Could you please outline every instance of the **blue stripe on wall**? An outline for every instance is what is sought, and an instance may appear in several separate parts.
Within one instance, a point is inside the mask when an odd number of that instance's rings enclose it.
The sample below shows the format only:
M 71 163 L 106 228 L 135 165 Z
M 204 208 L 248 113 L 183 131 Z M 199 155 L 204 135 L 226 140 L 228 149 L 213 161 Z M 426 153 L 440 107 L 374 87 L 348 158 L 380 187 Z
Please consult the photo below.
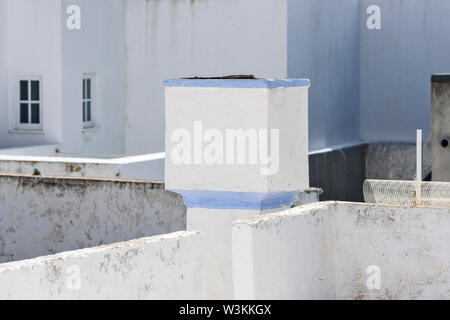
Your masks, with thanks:
M 164 86 L 169 87 L 207 87 L 230 88 L 265 88 L 272 89 L 280 87 L 306 87 L 310 86 L 310 79 L 171 79 L 169 80 L 164 80 Z
M 185 205 L 190 208 L 226 209 L 266 210 L 278 208 L 290 205 L 292 202 L 294 195 L 300 191 L 272 192 L 267 193 L 259 192 L 243 192 L 221 191 L 197 190 L 179 190 L 175 189 L 170 191 L 177 193 L 183 196 Z

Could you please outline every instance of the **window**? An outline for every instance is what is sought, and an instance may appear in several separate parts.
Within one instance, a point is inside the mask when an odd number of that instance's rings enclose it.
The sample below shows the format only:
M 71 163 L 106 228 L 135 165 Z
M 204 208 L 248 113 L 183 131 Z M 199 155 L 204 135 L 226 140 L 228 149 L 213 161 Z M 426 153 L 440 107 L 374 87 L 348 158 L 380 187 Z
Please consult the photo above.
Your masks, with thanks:
M 15 101 L 14 106 L 16 116 L 15 127 L 16 130 L 42 130 L 42 81 L 40 77 L 16 77 L 14 81 L 16 85 L 17 97 Z
M 82 81 L 82 114 L 83 128 L 91 128 L 95 126 L 95 122 L 93 120 L 94 96 L 94 79 L 92 75 L 84 74 Z

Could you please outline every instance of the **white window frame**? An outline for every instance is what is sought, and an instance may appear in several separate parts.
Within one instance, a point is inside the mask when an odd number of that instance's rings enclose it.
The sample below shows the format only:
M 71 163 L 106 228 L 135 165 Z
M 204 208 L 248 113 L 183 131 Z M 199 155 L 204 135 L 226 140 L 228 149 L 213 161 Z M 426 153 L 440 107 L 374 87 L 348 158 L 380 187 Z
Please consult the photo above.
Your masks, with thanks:
M 95 119 L 94 115 L 96 106 L 96 78 L 94 73 L 84 73 L 82 76 L 81 86 L 82 84 L 81 93 L 81 98 L 82 96 L 81 103 L 81 114 L 83 129 L 91 129 L 96 127 Z M 85 81 L 89 79 L 90 81 L 90 98 L 87 97 L 87 88 L 85 88 Z M 85 120 L 85 115 L 87 118 L 87 102 L 90 102 L 90 121 Z
M 43 130 L 43 112 L 44 108 L 43 85 L 43 77 L 39 75 L 16 75 L 12 77 L 11 83 L 10 108 L 10 119 L 11 123 L 10 127 L 11 131 L 16 132 L 41 133 Z M 31 124 L 31 103 L 39 103 L 39 123 L 35 124 Z M 39 101 L 31 101 L 31 81 L 39 81 Z M 30 123 L 20 123 L 21 103 L 24 102 L 28 104 L 28 116 Z M 28 100 L 21 100 L 20 93 L 20 81 L 28 81 Z

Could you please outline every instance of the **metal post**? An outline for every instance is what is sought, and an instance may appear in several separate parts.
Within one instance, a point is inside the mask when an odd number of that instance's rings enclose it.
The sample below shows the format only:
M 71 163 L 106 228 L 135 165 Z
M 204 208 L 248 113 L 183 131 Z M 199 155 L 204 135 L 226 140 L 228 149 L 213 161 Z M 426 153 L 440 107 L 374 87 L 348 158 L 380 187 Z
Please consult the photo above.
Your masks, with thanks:
M 416 197 L 415 196 L 416 201 L 416 205 L 420 205 L 421 203 L 421 192 L 422 170 L 422 131 L 421 129 L 417 129 L 416 142 L 416 193 L 415 191 Z

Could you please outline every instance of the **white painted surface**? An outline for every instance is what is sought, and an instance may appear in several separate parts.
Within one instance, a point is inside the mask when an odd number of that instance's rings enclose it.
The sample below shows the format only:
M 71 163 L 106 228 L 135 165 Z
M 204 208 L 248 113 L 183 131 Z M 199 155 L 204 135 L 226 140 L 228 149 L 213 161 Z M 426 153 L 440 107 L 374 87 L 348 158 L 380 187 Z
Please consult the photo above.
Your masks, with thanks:
M 233 299 L 233 278 L 231 260 L 231 229 L 233 221 L 249 217 L 260 213 L 259 211 L 251 210 L 218 210 L 198 208 L 187 208 L 187 230 L 201 230 L 203 235 L 202 250 L 203 254 L 202 257 L 205 267 L 204 274 L 206 286 L 206 296 L 210 299 Z
M 232 255 L 234 294 L 235 299 L 330 299 L 334 297 L 334 254 L 332 225 L 331 220 L 333 215 L 328 211 L 329 204 L 316 203 L 268 215 L 255 216 L 249 219 L 234 222 L 232 234 Z
M 414 143 L 415 139 L 415 129 L 422 128 L 426 138 L 429 131 L 431 122 L 430 103 L 431 99 L 430 80 L 432 74 L 450 71 L 450 61 L 447 54 L 450 50 L 449 34 L 450 26 L 448 18 L 450 14 L 450 2 L 445 0 L 414 0 L 402 1 L 380 0 L 361 0 L 360 11 L 361 22 L 360 26 L 361 40 L 361 90 L 360 119 L 361 138 L 366 141 L 398 141 Z M 367 7 L 374 4 L 379 6 L 381 11 L 381 30 L 370 30 L 366 28 Z M 378 94 L 383 90 L 383 95 Z
M 164 181 L 164 177 L 165 153 L 158 153 L 154 154 L 151 154 L 127 157 L 119 158 L 113 160 L 112 162 L 118 164 L 120 167 L 120 177 L 128 179 L 151 180 Z
M 287 78 L 287 9 L 285 0 L 248 0 L 230 1 L 212 0 L 204 1 L 174 0 L 162 1 L 128 0 L 124 3 L 126 7 L 126 36 L 127 58 L 126 67 L 127 79 L 126 136 L 127 154 L 134 154 L 164 151 L 164 103 L 163 80 L 167 79 L 194 76 L 213 76 L 233 74 L 253 74 L 262 78 Z
M 450 8 L 446 0 L 416 0 L 397 2 L 386 0 L 342 0 L 338 2 L 326 0 L 305 1 L 289 0 L 192 1 L 184 0 L 153 1 L 137 0 L 101 0 L 97 1 L 77 0 L 82 9 L 82 30 L 68 31 L 65 26 L 66 8 L 72 1 L 22 0 L 3 0 L 0 6 L 0 112 L 7 112 L 10 76 L 15 73 L 44 75 L 45 107 L 44 135 L 8 134 L 8 119 L 0 117 L 0 147 L 69 142 L 68 151 L 138 154 L 164 151 L 164 118 L 163 79 L 197 75 L 220 75 L 234 73 L 254 73 L 260 77 L 308 77 L 313 83 L 310 93 L 310 149 L 316 150 L 359 141 L 394 141 L 412 142 L 415 128 L 429 129 L 429 77 L 432 73 L 448 71 L 446 21 Z M 97 72 L 99 83 L 99 128 L 82 132 L 79 101 L 80 75 L 85 72 Z M 382 29 L 367 30 L 367 7 L 375 4 L 381 8 Z M 387 93 L 381 99 L 377 94 L 380 85 Z M 387 49 L 380 55 L 379 48 Z M 406 24 L 410 29 L 401 29 Z
M 0 70 L 2 74 L 0 81 L 0 111 L 2 115 L 0 122 L 0 147 L 13 147 L 60 143 L 62 151 L 76 153 L 125 154 L 125 26 L 124 3 L 120 0 L 76 0 L 81 9 L 81 30 L 70 30 L 66 29 L 67 8 L 74 3 L 69 0 L 50 1 L 46 0 L 1 0 L 0 59 Z M 42 76 L 41 108 L 42 132 L 35 133 L 8 130 L 16 128 L 13 119 L 18 108 L 11 91 L 9 87 L 13 85 L 14 76 Z M 82 76 L 85 72 L 95 74 L 95 99 L 93 107 L 93 114 L 96 125 L 94 129 L 84 130 L 82 126 Z
M 7 262 L 99 245 L 182 230 L 186 229 L 186 209 L 180 196 L 163 190 L 163 183 L 157 183 L 127 180 L 117 180 L 74 178 L 39 178 L 28 176 L 12 176 L 0 175 L 0 262 Z
M 277 88 L 273 89 L 261 88 L 180 87 L 166 87 L 166 140 L 165 185 L 166 189 L 221 191 L 264 192 L 303 190 L 309 187 L 308 156 L 308 87 Z M 233 286 L 231 256 L 231 227 L 234 220 L 261 214 L 261 210 L 245 210 L 188 208 L 187 217 L 187 230 L 202 230 L 205 236 L 203 257 L 206 268 L 206 286 L 207 296 L 212 299 L 229 299 L 233 297 Z M 250 152 L 256 152 L 251 147 L 248 139 L 245 143 L 245 160 L 243 164 L 231 164 L 226 161 L 228 155 L 226 130 L 265 130 L 270 133 L 273 129 L 279 131 L 278 150 L 271 143 L 268 154 L 273 158 L 278 158 L 279 170 L 272 175 L 261 175 L 261 169 L 264 165 L 259 157 L 255 164 L 250 163 Z M 209 164 L 203 159 L 195 159 L 199 144 L 193 141 L 204 140 L 203 134 L 212 128 L 222 134 L 223 142 L 223 163 Z M 189 163 L 178 164 L 174 162 L 174 153 L 180 143 L 171 136 L 180 129 L 186 130 L 191 139 L 184 152 L 190 152 Z M 202 131 L 199 137 L 193 126 L 201 120 Z M 236 147 L 231 154 L 236 158 Z M 204 155 L 203 151 L 199 151 L 200 156 Z M 256 154 L 260 152 L 258 144 Z M 199 142 L 205 146 L 204 141 Z
M 283 209 L 261 210 L 241 210 L 221 209 L 187 208 L 187 230 L 201 230 L 205 239 L 202 244 L 204 253 L 202 258 L 205 266 L 206 292 L 209 299 L 231 299 L 234 297 L 232 263 L 232 225 L 234 221 L 272 212 L 275 212 Z M 318 202 L 319 193 L 309 194 L 305 191 L 296 195 L 293 202 L 297 205 L 312 202 Z M 239 245 L 247 245 L 243 240 Z
M 339 231 L 336 259 L 336 269 L 337 273 L 336 282 L 336 298 L 341 299 L 450 299 L 450 256 L 449 252 L 450 236 L 448 229 L 450 222 L 449 208 L 440 209 L 434 208 L 416 208 L 364 205 L 355 205 L 347 203 L 343 206 L 337 206 L 337 224 L 335 229 Z M 379 265 L 381 272 L 381 290 L 367 290 L 365 285 L 368 275 L 365 271 L 369 265 Z
M 164 181 L 164 153 L 143 155 L 138 156 L 109 159 L 83 158 L 82 157 L 76 158 L 58 156 L 51 156 L 29 155 L 34 153 L 39 154 L 52 149 L 49 147 L 44 148 L 32 147 L 8 150 L 10 149 L 4 149 L 5 156 L 0 153 L 0 173 L 7 174 L 13 174 L 36 175 L 43 177 L 78 177 L 124 179 Z M 15 155 L 17 154 L 28 154 L 26 155 Z
M 359 10 L 360 0 L 341 0 L 337 1 L 329 0 L 287 0 L 287 20 L 288 36 L 287 46 L 288 54 L 287 69 L 288 77 L 297 78 L 307 78 L 311 80 L 311 87 L 309 91 L 309 147 L 311 151 L 315 151 L 345 144 L 352 144 L 360 142 L 360 101 L 359 88 L 360 68 L 359 64 L 360 48 L 360 34 L 359 30 L 360 16 Z M 384 46 L 374 50 L 374 56 Z
M 203 266 L 200 258 L 201 252 L 201 234 L 197 232 L 178 232 L 170 234 L 145 238 L 109 245 L 74 251 L 65 252 L 60 254 L 4 264 L 0 264 L 0 299 L 201 299 L 205 298 L 204 289 Z
M 10 148 L 6 148 L 0 149 L 0 155 L 23 156 L 34 156 L 51 157 L 56 155 L 56 150 L 60 146 L 57 144 L 49 144 L 45 145 L 41 145 L 24 147 Z
M 194 87 L 166 87 L 166 161 L 165 180 L 167 189 L 205 190 L 260 192 L 291 191 L 309 188 L 308 153 L 308 87 L 297 87 L 269 89 L 263 88 L 216 88 Z M 225 160 L 227 155 L 226 140 L 226 133 L 228 129 L 257 130 L 266 129 L 270 136 L 272 130 L 279 130 L 279 152 L 271 155 L 271 150 L 277 150 L 268 144 L 268 155 L 274 158 L 278 156 L 279 170 L 270 175 L 263 175 L 260 169 L 266 167 L 259 157 L 255 164 L 250 163 L 249 154 L 252 150 L 247 140 L 245 147 L 245 164 L 228 164 Z M 218 129 L 224 137 L 223 151 L 224 164 L 207 164 L 203 159 L 201 164 L 194 164 L 194 125 L 195 121 L 202 121 L 203 133 L 209 129 Z M 192 137 L 191 150 L 191 164 L 175 164 L 172 158 L 180 142 L 172 138 L 177 129 L 187 129 Z M 234 148 L 232 155 L 237 154 Z
M 50 1 L 44 0 L 4 0 L 1 5 L 2 23 L 0 34 L 0 91 L 0 112 L 7 115 L 9 77 L 13 74 L 42 74 L 44 79 L 44 134 L 9 134 L 7 120 L 1 117 L 0 125 L 0 147 L 11 147 L 49 143 L 62 143 L 61 151 L 76 153 L 126 154 L 130 155 L 164 151 L 164 101 L 162 81 L 167 78 L 195 75 L 213 75 L 255 73 L 261 77 L 287 77 L 287 50 L 286 1 L 258 0 L 226 2 L 216 0 L 204 1 L 173 0 L 165 1 L 77 0 L 76 4 L 81 8 L 81 30 L 70 30 L 66 29 L 67 7 L 74 4 L 71 0 Z M 96 96 L 94 111 L 95 129 L 83 130 L 81 120 L 81 78 L 83 73 L 95 74 Z M 255 38 L 254 34 L 265 34 Z
M 125 154 L 125 92 L 126 88 L 125 73 L 125 27 L 124 0 L 77 0 L 76 4 L 81 7 L 81 30 L 68 30 L 65 26 L 65 18 L 60 20 L 62 27 L 63 99 L 63 142 L 61 152 L 104 154 Z M 94 76 L 95 92 L 93 110 L 93 118 L 96 125 L 94 129 L 83 129 L 82 118 L 82 73 L 90 73 Z M 75 3 L 71 0 L 61 0 L 62 8 L 57 17 L 67 17 L 66 8 Z M 147 134 L 143 126 L 139 135 Z
M 6 11 L 6 1 L 0 1 L 0 111 L 3 115 L 7 110 L 8 85 L 7 66 L 6 56 L 7 40 L 7 34 Z M 8 117 L 2 116 L 0 119 L 0 148 L 5 148 L 8 144 L 7 139 Z
M 4 41 L 0 49 L 4 54 L 0 66 L 4 65 L 0 83 L 1 88 L 0 103 L 1 120 L 0 125 L 0 136 L 4 146 L 20 146 L 42 144 L 57 143 L 61 141 L 63 128 L 62 123 L 63 111 L 61 107 L 63 91 L 62 78 L 62 61 L 61 50 L 62 46 L 61 33 L 61 1 L 33 0 L 2 0 L 3 27 L 1 32 L 4 36 Z M 18 105 L 12 105 L 15 99 L 10 89 L 13 84 L 14 76 L 42 76 L 42 92 L 41 119 L 43 123 L 43 131 L 38 133 L 11 132 L 15 127 L 15 123 L 12 123 L 14 116 L 13 112 L 17 111 Z
M 255 217 L 235 222 L 233 226 L 233 273 L 235 288 L 235 297 L 243 299 L 383 299 L 449 299 L 450 259 L 449 250 L 450 236 L 447 229 L 450 224 L 449 208 L 401 207 L 339 202 L 325 202 L 298 207 L 276 214 Z M 380 268 L 380 289 L 368 289 L 367 282 L 370 276 L 367 272 L 368 268 L 375 265 Z
M 416 136 L 416 181 L 422 181 L 422 131 L 421 129 L 417 129 Z

